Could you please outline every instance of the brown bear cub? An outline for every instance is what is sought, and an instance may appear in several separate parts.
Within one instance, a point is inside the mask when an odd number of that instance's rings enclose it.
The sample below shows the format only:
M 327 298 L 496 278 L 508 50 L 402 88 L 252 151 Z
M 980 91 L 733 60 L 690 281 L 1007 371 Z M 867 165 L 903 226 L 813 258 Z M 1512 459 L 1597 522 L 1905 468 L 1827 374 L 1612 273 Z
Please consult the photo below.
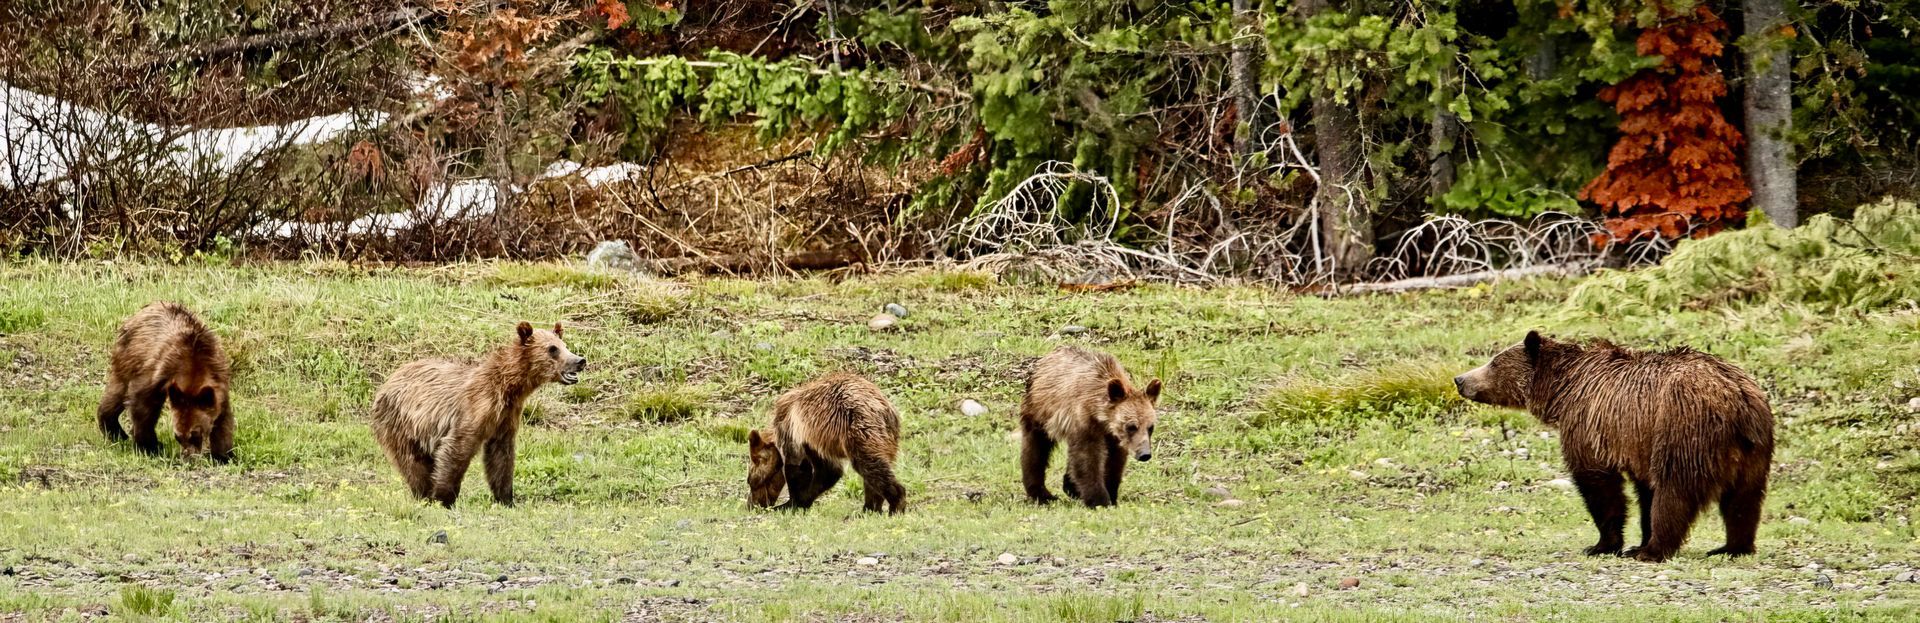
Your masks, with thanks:
M 847 461 L 864 482 L 866 511 L 896 513 L 904 510 L 905 489 L 893 473 L 900 433 L 899 415 L 878 387 L 865 378 L 849 373 L 833 373 L 802 385 L 775 399 L 772 429 L 749 432 L 750 468 L 748 480 L 750 503 L 761 508 L 774 505 L 784 487 L 789 493 L 789 501 L 776 508 L 783 510 L 808 508 L 840 479 Z
M 1623 553 L 1643 561 L 1662 561 L 1672 556 L 1681 546 L 1698 514 L 1708 505 L 1717 502 L 1725 524 L 1726 544 L 1708 554 L 1751 555 L 1765 495 L 1774 443 L 1773 418 L 1765 392 L 1747 374 L 1717 357 L 1684 348 L 1655 353 L 1630 351 L 1603 341 L 1581 344 L 1551 340 L 1531 331 L 1522 343 L 1496 355 L 1490 363 L 1456 377 L 1455 384 L 1463 398 L 1502 407 L 1523 408 L 1560 433 L 1565 462 L 1601 535 L 1586 554 L 1621 554 L 1627 510 L 1622 480 L 1634 482 L 1640 514 L 1641 544 Z
M 391 375 L 376 393 L 371 422 L 375 437 L 417 498 L 430 498 L 452 508 L 472 459 L 484 444 L 486 476 L 496 502 L 510 507 L 514 501 L 512 481 L 516 439 L 526 398 L 545 383 L 556 381 L 568 385 L 575 384 L 587 361 L 569 351 L 558 323 L 552 331 L 537 330 L 521 321 L 514 340 L 491 351 L 480 362 L 443 358 L 422 359 L 403 365 Z
M 1057 441 L 1068 445 L 1068 466 L 1062 481 L 1065 492 L 1093 508 L 1117 503 L 1120 483 L 1129 455 L 1146 462 L 1152 455 L 1151 437 L 1157 422 L 1156 404 L 1162 383 L 1156 378 L 1143 389 L 1134 388 L 1119 361 L 1110 355 L 1064 345 L 1038 360 L 1029 376 L 1020 413 L 1020 424 L 1024 440 L 1021 461 L 1024 488 L 1031 501 L 1044 504 L 1058 499 L 1045 488 L 1046 470 Z
M 155 429 L 163 403 L 171 403 L 175 435 L 183 457 L 192 458 L 204 453 L 221 464 L 231 460 L 234 422 L 230 405 L 230 362 L 214 333 L 190 311 L 172 302 L 155 302 L 141 309 L 122 324 L 112 350 L 108 382 L 97 411 L 98 426 L 108 439 L 116 442 L 130 437 L 118 419 L 123 409 L 130 411 L 133 445 L 143 453 L 158 454 L 160 447 Z

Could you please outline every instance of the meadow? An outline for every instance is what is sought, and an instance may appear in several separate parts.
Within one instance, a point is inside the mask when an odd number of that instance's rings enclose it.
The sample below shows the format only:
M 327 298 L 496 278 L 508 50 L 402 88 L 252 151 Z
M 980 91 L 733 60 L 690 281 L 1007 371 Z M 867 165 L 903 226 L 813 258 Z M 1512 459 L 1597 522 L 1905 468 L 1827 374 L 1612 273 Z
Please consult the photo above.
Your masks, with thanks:
M 1322 298 L 1263 288 L 1146 286 L 1114 292 L 1071 292 L 971 273 L 905 271 L 835 278 L 654 280 L 557 264 L 484 263 L 415 268 L 189 259 L 180 263 L 14 261 L 0 265 L 0 621 L 119 619 L 293 621 L 527 620 L 1068 621 L 1910 621 L 1920 603 L 1920 534 L 1914 526 L 1920 471 L 1910 400 L 1920 389 L 1920 312 L 1909 303 L 1865 310 L 1818 310 L 1790 303 L 1719 301 L 1595 310 L 1566 303 L 1582 281 L 1534 281 L 1405 294 Z M 1566 337 L 1604 337 L 1638 348 L 1690 345 L 1746 367 L 1772 395 L 1780 443 L 1756 557 L 1705 558 L 1723 538 L 1717 513 L 1704 515 L 1678 557 L 1662 565 L 1580 555 L 1595 537 L 1577 494 L 1563 481 L 1555 435 L 1526 414 L 1463 403 L 1449 381 L 1535 329 Z M 454 510 L 412 500 L 371 439 L 365 415 L 383 375 L 408 360 L 436 354 L 474 355 L 509 338 L 516 321 L 565 322 L 570 348 L 592 361 L 580 384 L 538 391 L 521 430 L 516 508 L 493 505 L 475 468 Z M 1028 505 L 1020 491 L 1013 417 L 1027 364 L 1062 342 L 1116 353 L 1139 381 L 1166 380 L 1154 460 L 1131 465 L 1118 508 Z M 236 365 L 237 458 L 230 466 L 148 457 L 103 440 L 93 421 L 116 324 L 149 300 L 184 302 L 219 331 Z M 910 512 L 890 517 L 860 512 L 860 479 L 851 475 L 807 513 L 762 512 L 745 505 L 746 435 L 780 391 L 836 368 L 870 375 L 902 410 L 905 431 L 899 468 Z M 890 302 L 911 312 L 891 330 L 871 331 L 866 321 Z M 962 414 L 967 398 L 986 405 L 986 415 Z

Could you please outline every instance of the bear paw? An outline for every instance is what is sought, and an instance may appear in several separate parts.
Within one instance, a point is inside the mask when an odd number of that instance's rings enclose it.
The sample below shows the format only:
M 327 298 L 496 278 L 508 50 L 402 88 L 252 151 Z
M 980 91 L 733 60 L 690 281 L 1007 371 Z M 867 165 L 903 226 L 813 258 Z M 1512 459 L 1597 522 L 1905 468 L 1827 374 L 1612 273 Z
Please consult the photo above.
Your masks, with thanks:
M 1662 562 L 1671 557 L 1672 553 L 1663 553 L 1647 548 L 1635 547 L 1623 552 L 1621 556 L 1629 557 L 1641 562 Z
M 1707 556 L 1725 555 L 1734 558 L 1752 555 L 1754 552 L 1752 548 L 1748 547 L 1737 548 L 1731 545 L 1727 545 L 1712 550 L 1707 553 Z
M 1621 553 L 1621 544 L 1617 543 L 1606 543 L 1602 542 L 1583 550 L 1585 554 L 1589 556 L 1618 555 Z

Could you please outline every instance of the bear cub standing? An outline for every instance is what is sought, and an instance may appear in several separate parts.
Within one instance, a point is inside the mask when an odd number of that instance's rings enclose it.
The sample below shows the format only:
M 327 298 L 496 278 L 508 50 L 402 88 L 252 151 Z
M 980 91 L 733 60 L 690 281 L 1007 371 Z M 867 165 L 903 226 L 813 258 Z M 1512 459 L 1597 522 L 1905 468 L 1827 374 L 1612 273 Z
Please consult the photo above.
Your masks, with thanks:
M 1630 351 L 1602 341 L 1585 344 L 1553 341 L 1531 331 L 1522 343 L 1496 355 L 1491 362 L 1454 379 L 1462 398 L 1503 407 L 1523 408 L 1560 433 L 1564 460 L 1600 533 L 1599 542 L 1585 551 L 1590 555 L 1622 554 L 1626 506 L 1622 481 L 1632 479 L 1640 512 L 1641 542 L 1623 553 L 1643 561 L 1663 561 L 1677 552 L 1702 508 L 1717 501 L 1726 527 L 1726 544 L 1708 554 L 1751 555 L 1768 480 L 1774 442 L 1773 417 L 1765 394 L 1750 376 L 1719 358 L 1685 348 L 1653 353 Z
M 98 427 L 113 442 L 130 438 L 118 419 L 123 410 L 129 410 L 134 446 L 144 454 L 157 454 L 160 448 L 155 429 L 163 403 L 171 403 L 175 435 L 185 459 L 207 453 L 215 462 L 226 463 L 231 459 L 234 422 L 229 401 L 230 363 L 217 338 L 194 313 L 172 302 L 155 302 L 141 309 L 123 323 L 112 349 L 108 384 L 97 411 Z
M 484 444 L 487 479 L 496 502 L 510 507 L 513 503 L 512 478 L 516 438 L 526 397 L 543 385 L 555 381 L 568 385 L 576 384 L 587 360 L 570 352 L 562 338 L 563 328 L 557 323 L 552 331 L 537 331 L 525 322 L 520 322 L 515 340 L 493 350 L 480 362 L 443 358 L 422 359 L 403 365 L 391 375 L 376 393 L 371 420 L 374 435 L 417 499 L 431 498 L 451 509 L 474 456 Z
M 897 456 L 900 427 L 899 415 L 878 387 L 863 377 L 847 373 L 833 373 L 802 385 L 775 399 L 772 429 L 749 432 L 750 468 L 748 480 L 750 503 L 761 508 L 774 505 L 784 488 L 789 490 L 790 499 L 778 509 L 806 509 L 842 477 L 842 463 L 850 462 L 865 484 L 864 510 L 878 512 L 885 506 L 890 514 L 903 512 L 905 491 L 892 468 Z
M 1048 503 L 1058 499 L 1045 488 L 1046 471 L 1056 442 L 1066 442 L 1069 459 L 1062 486 L 1068 495 L 1082 500 L 1089 508 L 1117 504 L 1120 483 L 1129 455 L 1146 462 L 1152 455 L 1151 437 L 1157 422 L 1156 404 L 1162 383 L 1155 378 L 1143 390 L 1134 388 L 1119 361 L 1110 355 L 1064 345 L 1038 360 L 1029 376 L 1020 414 L 1023 443 L 1021 462 L 1024 487 L 1029 498 L 1036 503 Z

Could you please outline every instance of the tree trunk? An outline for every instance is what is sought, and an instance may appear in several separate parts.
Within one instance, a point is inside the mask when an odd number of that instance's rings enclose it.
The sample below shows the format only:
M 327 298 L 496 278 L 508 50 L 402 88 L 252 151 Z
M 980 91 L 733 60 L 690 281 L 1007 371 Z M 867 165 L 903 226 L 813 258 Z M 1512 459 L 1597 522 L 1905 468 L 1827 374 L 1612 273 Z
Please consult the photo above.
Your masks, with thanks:
M 1784 0 L 1744 0 L 1744 37 L 1752 43 L 1746 51 L 1748 82 L 1745 89 L 1745 135 L 1748 142 L 1746 174 L 1752 193 L 1752 207 L 1762 210 L 1775 225 L 1791 229 L 1798 224 L 1796 167 L 1787 137 L 1791 129 L 1791 93 L 1790 54 L 1781 32 L 1786 23 Z
M 1262 34 L 1258 27 L 1257 14 L 1250 0 L 1232 0 L 1233 41 L 1230 62 L 1230 87 L 1234 101 L 1236 120 L 1234 152 L 1236 156 L 1243 159 L 1251 154 L 1263 125 L 1259 109 L 1260 102 L 1256 69 L 1259 52 L 1256 43 Z
M 1311 115 L 1319 164 L 1320 183 L 1316 192 L 1317 214 L 1323 256 L 1333 277 L 1339 281 L 1362 275 L 1373 254 L 1372 208 L 1365 179 L 1365 159 L 1357 103 L 1339 103 L 1332 94 L 1317 88 L 1312 96 Z M 1300 0 L 1301 17 L 1309 18 L 1331 7 L 1330 0 Z
M 1453 159 L 1460 128 L 1458 116 L 1444 108 L 1435 108 L 1429 134 L 1429 198 L 1434 200 L 1450 191 L 1456 177 L 1456 166 Z M 1452 88 L 1458 80 L 1458 67 L 1450 63 L 1442 69 L 1442 88 Z

